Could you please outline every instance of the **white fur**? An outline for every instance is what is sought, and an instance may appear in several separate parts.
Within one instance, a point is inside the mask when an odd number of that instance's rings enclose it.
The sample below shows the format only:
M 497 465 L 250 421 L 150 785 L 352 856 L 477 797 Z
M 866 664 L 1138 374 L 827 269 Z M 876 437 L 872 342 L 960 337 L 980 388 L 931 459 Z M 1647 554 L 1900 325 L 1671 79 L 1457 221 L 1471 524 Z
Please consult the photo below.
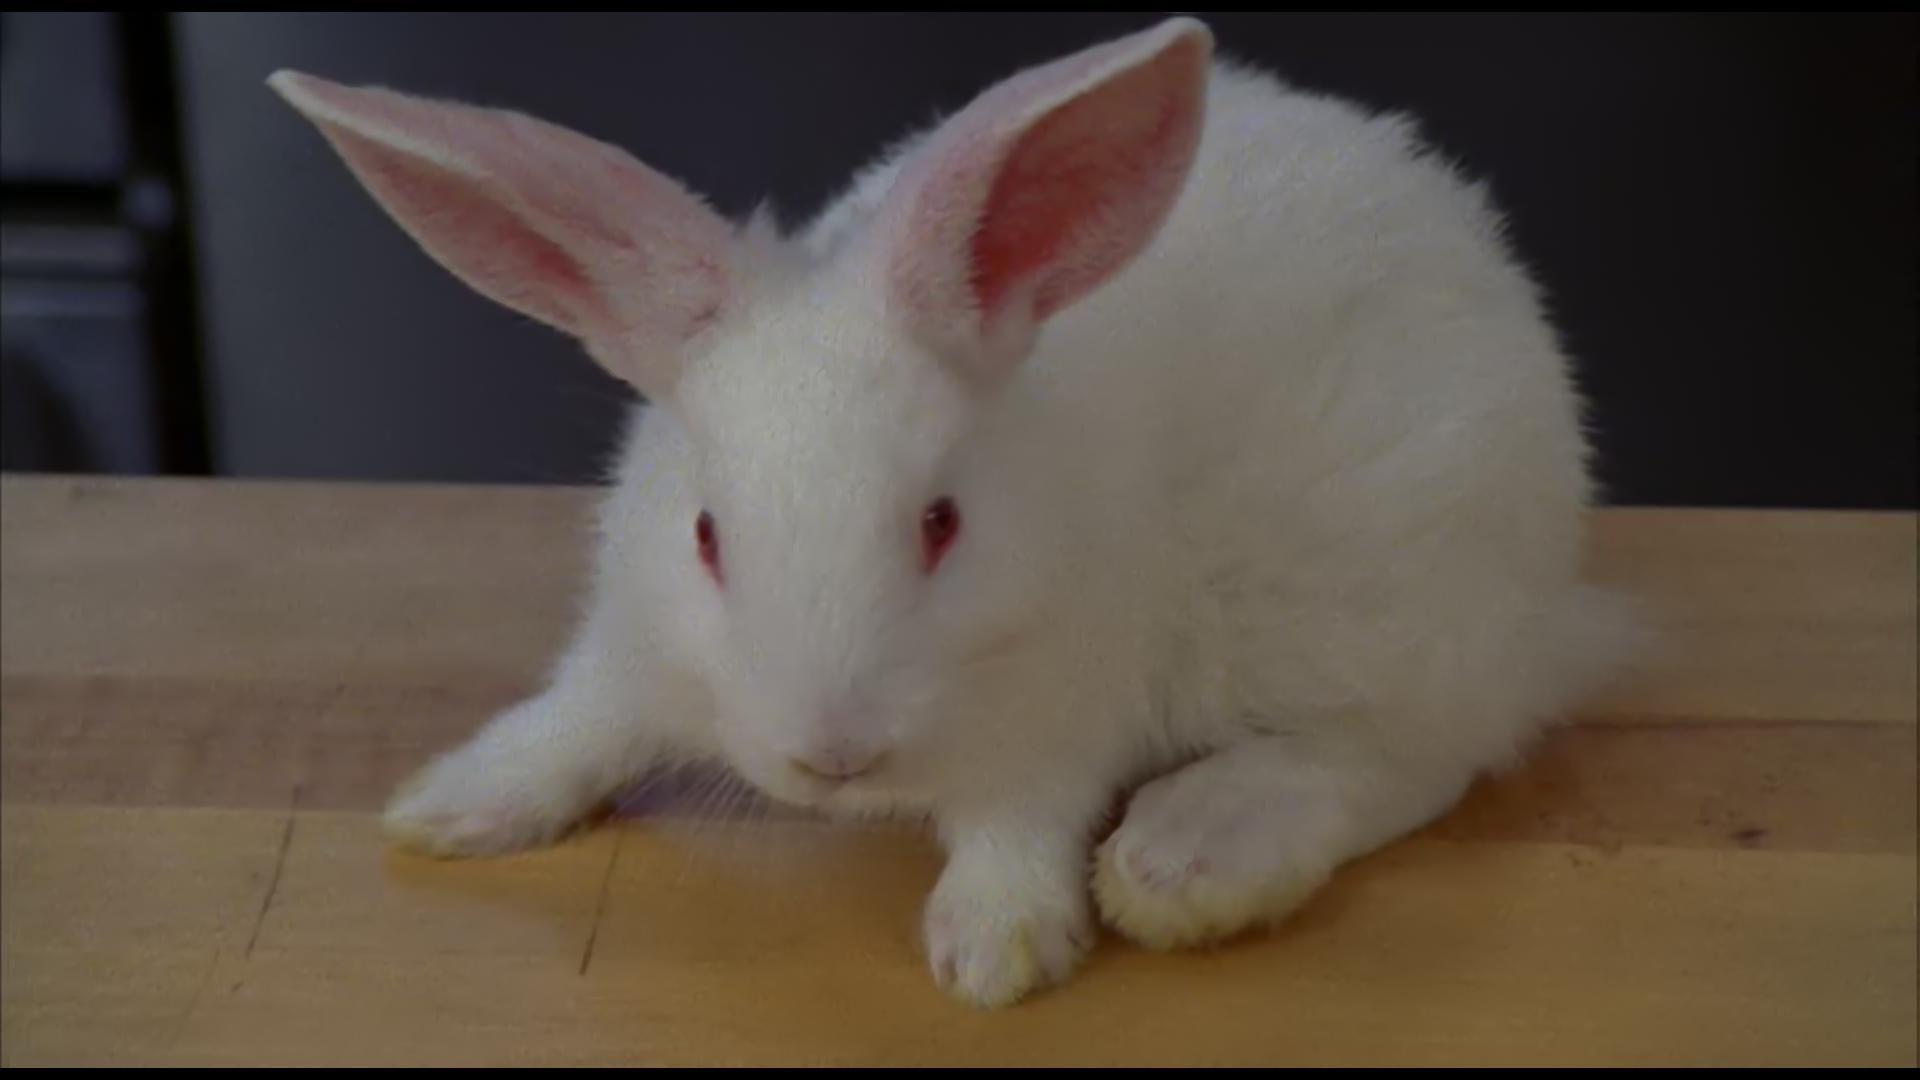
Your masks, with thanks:
M 1208 941 L 1285 915 L 1341 864 L 1442 814 L 1478 772 L 1504 764 L 1614 666 L 1633 631 L 1624 603 L 1580 583 L 1589 479 L 1578 398 L 1533 286 L 1507 253 L 1485 194 L 1421 147 L 1409 121 L 1294 92 L 1244 67 L 1214 65 L 1199 150 L 1173 213 L 1137 261 L 1039 328 L 1030 356 L 991 394 L 968 388 L 892 318 L 878 246 L 899 242 L 888 206 L 930 140 L 908 142 L 791 243 L 749 242 L 728 316 L 689 356 L 668 401 L 635 425 L 603 517 L 597 575 L 585 624 L 545 694 L 508 712 L 394 802 L 388 821 L 398 837 L 447 854 L 497 851 L 550 838 L 623 783 L 669 758 L 720 758 L 774 797 L 835 812 L 932 814 L 952 855 L 926 918 L 931 961 L 942 982 L 979 1004 L 1005 1003 L 1070 972 L 1090 935 L 1089 865 L 1099 912 L 1123 933 L 1154 947 Z M 950 494 L 965 514 L 961 539 L 931 578 L 915 562 L 919 508 Z M 876 772 L 836 786 L 790 766 L 822 751 L 889 755 Z M 726 583 L 719 589 L 694 558 L 693 520 L 704 507 L 720 524 Z M 1097 854 L 1088 839 L 1116 793 L 1148 780 Z

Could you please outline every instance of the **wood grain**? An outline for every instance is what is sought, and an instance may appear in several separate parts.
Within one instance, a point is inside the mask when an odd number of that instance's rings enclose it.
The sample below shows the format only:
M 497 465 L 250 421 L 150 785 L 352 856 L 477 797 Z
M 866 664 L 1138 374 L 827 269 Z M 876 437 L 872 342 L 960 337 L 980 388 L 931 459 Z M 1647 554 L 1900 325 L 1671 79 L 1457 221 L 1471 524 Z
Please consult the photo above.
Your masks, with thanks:
M 384 850 L 371 813 L 400 775 L 533 686 L 571 623 L 584 561 L 587 492 L 533 489 L 8 479 L 0 480 L 0 1059 L 7 1065 L 70 1064 L 1907 1064 L 1916 1064 L 1916 519 L 1914 515 L 1611 510 L 1596 521 L 1595 574 L 1653 599 L 1668 629 L 1659 664 L 1550 738 L 1525 766 L 1484 783 L 1445 821 L 1354 866 L 1283 931 L 1201 956 L 1154 956 L 1108 941 L 1074 984 L 1010 1011 L 978 1014 L 942 999 L 921 969 L 911 927 L 939 861 L 923 836 L 782 819 L 713 820 L 683 813 L 612 823 L 547 852 L 483 863 L 428 863 Z

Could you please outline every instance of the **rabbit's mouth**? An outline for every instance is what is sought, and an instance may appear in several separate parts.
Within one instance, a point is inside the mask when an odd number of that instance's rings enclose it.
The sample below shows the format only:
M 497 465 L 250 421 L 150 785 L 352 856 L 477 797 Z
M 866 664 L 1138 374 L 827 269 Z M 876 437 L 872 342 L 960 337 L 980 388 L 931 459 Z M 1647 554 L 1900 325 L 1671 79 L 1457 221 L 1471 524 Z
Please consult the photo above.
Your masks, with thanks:
M 843 785 L 814 807 L 816 811 L 833 819 L 864 822 L 919 821 L 931 815 L 931 804 L 925 797 L 908 792 L 904 789 L 871 783 L 864 785 Z
M 774 775 L 762 775 L 761 770 L 740 768 L 739 772 L 766 797 L 792 808 L 805 810 L 831 818 L 863 820 L 924 817 L 932 800 L 907 781 L 901 768 L 888 754 L 869 768 L 855 775 L 833 776 L 794 766 L 792 762 L 770 770 Z

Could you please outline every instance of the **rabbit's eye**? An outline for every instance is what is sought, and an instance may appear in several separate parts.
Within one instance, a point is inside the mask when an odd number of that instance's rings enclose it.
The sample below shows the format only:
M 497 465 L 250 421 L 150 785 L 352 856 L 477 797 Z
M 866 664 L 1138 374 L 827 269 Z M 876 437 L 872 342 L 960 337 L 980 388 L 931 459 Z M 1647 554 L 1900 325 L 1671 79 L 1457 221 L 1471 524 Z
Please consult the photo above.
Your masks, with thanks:
M 698 557 L 718 585 L 722 580 L 720 544 L 714 519 L 710 513 L 703 510 L 697 517 L 695 528 L 695 534 Z
M 924 511 L 921 519 L 922 559 L 924 570 L 930 574 L 939 564 L 957 537 L 961 527 L 961 516 L 958 508 L 951 498 L 943 497 L 931 502 Z

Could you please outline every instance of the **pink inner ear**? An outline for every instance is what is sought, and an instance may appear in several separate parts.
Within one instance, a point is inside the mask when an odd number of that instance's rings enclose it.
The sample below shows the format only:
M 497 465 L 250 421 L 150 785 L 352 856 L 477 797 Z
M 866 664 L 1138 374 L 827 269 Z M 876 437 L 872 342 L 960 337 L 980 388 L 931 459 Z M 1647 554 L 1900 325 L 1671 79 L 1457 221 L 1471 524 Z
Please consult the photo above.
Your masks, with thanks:
M 320 127 L 369 190 L 418 244 L 467 284 L 490 298 L 583 339 L 601 362 L 654 398 L 669 392 L 687 355 L 682 348 L 725 311 L 734 238 L 731 227 L 675 182 L 607 144 L 518 113 L 426 100 L 377 89 L 353 89 L 284 71 L 273 78 L 274 87 Z
M 1043 319 L 1091 290 L 1144 247 L 1159 226 L 1183 180 L 1200 114 L 1192 94 L 1197 56 L 1193 50 L 1176 50 L 1046 114 L 1024 131 L 996 174 L 971 243 L 972 285 L 980 310 L 992 318 L 1012 290 L 1031 281 L 1034 318 Z
M 342 147 L 374 188 L 382 193 L 406 229 L 449 256 L 443 259 L 456 276 L 505 304 L 543 321 L 581 334 L 605 327 L 608 315 L 591 280 L 575 258 L 505 209 L 497 197 L 478 188 L 472 179 L 448 174 L 430 165 L 403 161 L 370 149 L 348 135 Z

